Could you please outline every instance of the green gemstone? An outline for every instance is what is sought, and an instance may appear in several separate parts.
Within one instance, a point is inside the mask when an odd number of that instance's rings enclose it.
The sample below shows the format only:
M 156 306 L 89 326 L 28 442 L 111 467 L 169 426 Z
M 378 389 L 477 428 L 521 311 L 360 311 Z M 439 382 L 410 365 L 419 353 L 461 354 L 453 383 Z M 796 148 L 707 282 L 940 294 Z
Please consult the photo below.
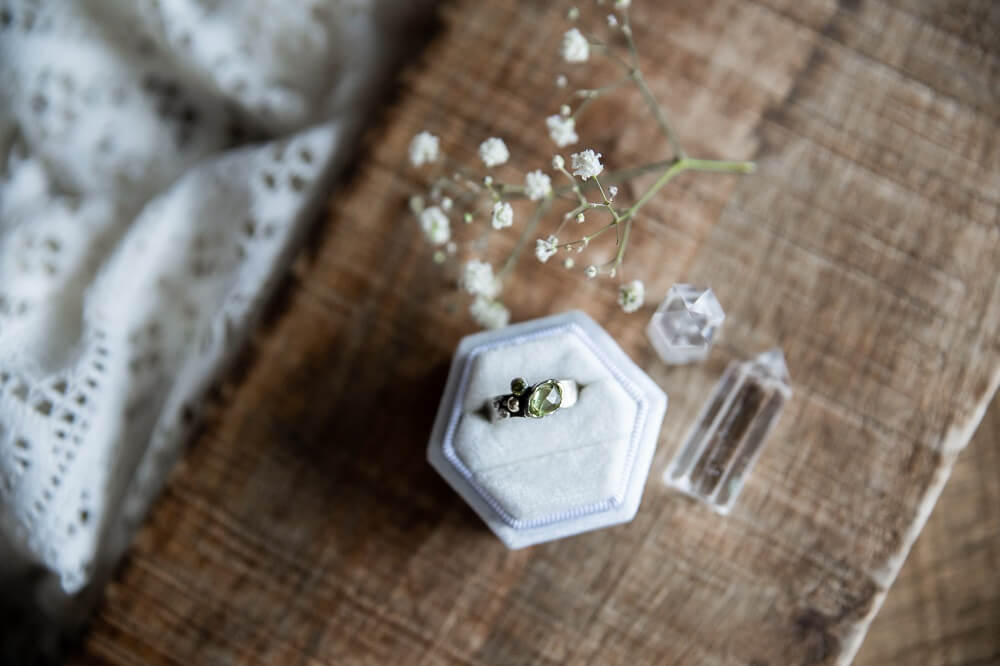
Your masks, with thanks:
M 536 418 L 540 418 L 551 414 L 557 410 L 560 406 L 562 401 L 562 389 L 555 380 L 547 380 L 537 385 L 533 390 L 529 398 L 526 411 L 528 416 Z
M 511 385 L 511 391 L 514 395 L 519 396 L 525 392 L 528 387 L 528 385 L 525 379 L 519 377 L 512 380 Z

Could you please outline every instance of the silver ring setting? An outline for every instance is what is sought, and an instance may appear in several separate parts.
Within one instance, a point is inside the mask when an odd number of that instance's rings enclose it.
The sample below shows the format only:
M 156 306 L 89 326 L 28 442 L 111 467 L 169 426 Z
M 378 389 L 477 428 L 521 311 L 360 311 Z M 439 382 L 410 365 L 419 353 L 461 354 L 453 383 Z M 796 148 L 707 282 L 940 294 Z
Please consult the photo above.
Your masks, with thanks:
M 496 396 L 487 401 L 486 407 L 491 421 L 495 422 L 509 418 L 543 418 L 553 414 L 561 409 L 572 407 L 578 401 L 579 387 L 578 382 L 567 379 L 547 379 L 530 386 L 525 379 L 519 377 L 511 380 L 511 392 Z

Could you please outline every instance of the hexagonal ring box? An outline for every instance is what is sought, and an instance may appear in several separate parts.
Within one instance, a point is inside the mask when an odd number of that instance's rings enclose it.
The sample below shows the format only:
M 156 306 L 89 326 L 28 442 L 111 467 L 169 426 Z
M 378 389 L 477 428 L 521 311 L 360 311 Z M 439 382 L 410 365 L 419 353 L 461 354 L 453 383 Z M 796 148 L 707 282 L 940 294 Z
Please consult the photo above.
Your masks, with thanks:
M 509 548 L 518 548 L 632 520 L 637 511 L 667 405 L 667 396 L 621 349 L 605 330 L 583 313 L 574 311 L 467 336 L 461 341 L 455 353 L 428 447 L 428 460 Z M 484 405 L 496 396 L 509 393 L 512 378 L 524 377 L 530 385 L 549 379 L 576 381 L 579 390 L 577 403 L 542 418 L 508 418 L 492 422 Z

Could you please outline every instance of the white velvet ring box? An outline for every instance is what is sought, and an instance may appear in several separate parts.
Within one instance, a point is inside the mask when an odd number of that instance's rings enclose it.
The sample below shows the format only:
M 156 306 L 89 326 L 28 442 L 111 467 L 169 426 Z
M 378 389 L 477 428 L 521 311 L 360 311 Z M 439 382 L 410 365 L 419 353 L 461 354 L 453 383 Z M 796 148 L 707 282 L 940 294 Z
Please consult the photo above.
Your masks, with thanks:
M 604 329 L 582 312 L 573 311 L 468 336 L 462 339 L 454 356 L 428 447 L 428 460 L 509 548 L 518 548 L 630 521 L 637 512 L 667 405 L 667 396 L 621 349 Z M 543 418 L 510 418 L 492 423 L 482 409 L 488 398 L 509 392 L 511 379 L 522 376 L 531 384 L 550 378 L 575 380 L 580 386 L 578 403 Z

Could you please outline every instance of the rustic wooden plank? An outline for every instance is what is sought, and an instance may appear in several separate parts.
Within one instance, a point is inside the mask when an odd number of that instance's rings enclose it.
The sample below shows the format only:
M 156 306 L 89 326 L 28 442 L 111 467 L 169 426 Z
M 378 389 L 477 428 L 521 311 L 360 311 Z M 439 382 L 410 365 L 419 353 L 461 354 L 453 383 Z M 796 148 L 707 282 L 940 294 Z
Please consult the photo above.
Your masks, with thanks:
M 80 658 L 107 663 L 557 663 L 824 664 L 849 662 L 1000 379 L 1000 282 L 1000 142 L 995 104 L 1000 83 L 996 43 L 968 37 L 963 20 L 939 22 L 941 6 L 913 8 L 914 2 L 709 1 L 635 4 L 636 32 L 653 90 L 669 102 L 691 153 L 758 160 L 761 169 L 751 179 L 686 175 L 645 209 L 626 265 L 655 298 L 677 280 L 711 284 L 729 313 L 722 339 L 708 363 L 670 370 L 657 361 L 642 332 L 651 306 L 635 317 L 621 314 L 609 283 L 572 281 L 558 265 L 527 262 L 508 302 L 519 320 L 577 306 L 597 318 L 670 394 L 671 404 L 641 511 L 632 524 L 509 553 L 424 463 L 424 448 L 452 348 L 471 328 L 407 214 L 405 200 L 421 181 L 405 164 L 405 144 L 419 128 L 436 131 L 451 154 L 469 155 L 486 134 L 500 134 L 528 166 L 544 165 L 552 154 L 541 119 L 561 101 L 552 84 L 563 7 L 509 1 L 457 3 L 446 10 L 444 33 L 403 83 L 399 103 L 372 138 L 353 181 L 332 195 L 329 216 L 289 279 L 276 315 L 254 345 L 252 361 L 231 385 L 142 530 L 94 623 Z M 785 349 L 797 391 L 737 505 L 726 520 L 670 491 L 657 480 L 726 362 L 777 344 Z M 668 152 L 635 96 L 595 104 L 579 132 L 614 165 L 655 159 Z M 497 258 L 515 239 L 508 233 L 491 242 Z M 950 4 L 949 15 L 977 11 L 971 2 Z M 934 58 L 924 53 L 922 40 L 938 45 Z
M 855 662 L 859 666 L 907 666 L 918 663 L 922 666 L 968 666 L 1000 663 L 1000 579 L 995 572 L 1000 558 L 1000 454 L 1000 399 L 999 395 L 992 403 L 972 442 L 961 454 L 931 518 L 917 541 L 873 624 Z

